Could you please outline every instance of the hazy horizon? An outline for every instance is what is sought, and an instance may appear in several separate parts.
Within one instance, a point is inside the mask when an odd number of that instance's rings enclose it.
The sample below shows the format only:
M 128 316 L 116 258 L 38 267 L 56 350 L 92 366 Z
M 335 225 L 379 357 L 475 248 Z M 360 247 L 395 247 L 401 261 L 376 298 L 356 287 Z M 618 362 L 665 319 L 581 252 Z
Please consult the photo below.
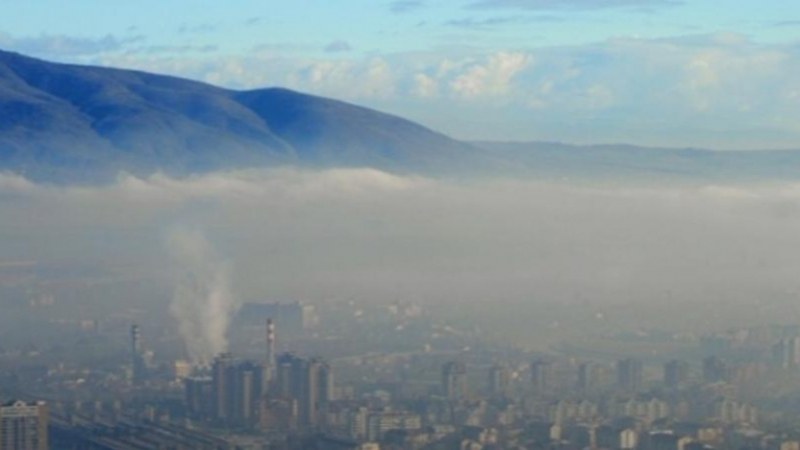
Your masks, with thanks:
M 800 183 L 695 184 L 650 185 L 631 182 L 603 183 L 514 179 L 440 179 L 392 174 L 372 169 L 335 169 L 317 170 L 285 168 L 223 172 L 180 178 L 158 175 L 142 178 L 127 175 L 108 186 L 57 186 L 36 184 L 16 175 L 0 175 L 0 235 L 5 244 L 0 252 L 2 267 L 14 272 L 25 262 L 101 268 L 111 280 L 128 276 L 161 279 L 175 267 L 165 250 L 175 228 L 201 233 L 232 266 L 232 288 L 240 299 L 315 299 L 354 297 L 382 302 L 409 299 L 435 303 L 439 299 L 475 301 L 509 301 L 617 303 L 622 302 L 704 302 L 710 298 L 740 301 L 755 297 L 797 295 L 796 273 L 800 268 L 793 250 L 800 218 Z

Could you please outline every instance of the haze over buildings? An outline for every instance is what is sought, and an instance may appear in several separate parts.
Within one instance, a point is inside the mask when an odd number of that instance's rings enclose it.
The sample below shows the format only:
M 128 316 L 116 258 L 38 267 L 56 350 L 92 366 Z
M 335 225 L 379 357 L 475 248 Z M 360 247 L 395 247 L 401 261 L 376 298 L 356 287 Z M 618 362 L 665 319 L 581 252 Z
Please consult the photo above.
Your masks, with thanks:
M 0 448 L 160 448 L 284 450 L 317 449 L 744 450 L 800 450 L 800 280 L 800 86 L 799 5 L 773 0 L 746 3 L 715 0 L 430 0 L 195 3 L 183 0 L 112 5 L 90 0 L 1 3 L 0 57 Z

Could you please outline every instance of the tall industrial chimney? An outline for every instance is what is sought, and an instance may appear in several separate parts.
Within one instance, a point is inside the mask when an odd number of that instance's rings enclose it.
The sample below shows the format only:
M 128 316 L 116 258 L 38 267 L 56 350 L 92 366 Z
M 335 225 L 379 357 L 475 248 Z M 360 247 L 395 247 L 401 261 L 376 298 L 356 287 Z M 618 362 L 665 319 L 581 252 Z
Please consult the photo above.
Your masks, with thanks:
M 130 328 L 130 344 L 131 380 L 135 383 L 141 382 L 144 376 L 144 371 L 145 371 L 141 338 L 140 330 L 138 325 L 134 324 Z
M 267 345 L 266 362 L 267 365 L 270 369 L 274 369 L 275 365 L 275 325 L 272 319 L 268 318 L 266 322 L 266 341 Z
M 272 387 L 276 372 L 275 331 L 275 326 L 273 321 L 271 318 L 267 318 L 266 323 L 266 357 L 263 365 L 262 382 L 262 392 L 267 393 Z
M 130 329 L 130 333 L 131 355 L 137 355 L 141 353 L 141 347 L 140 334 L 139 325 L 133 324 Z

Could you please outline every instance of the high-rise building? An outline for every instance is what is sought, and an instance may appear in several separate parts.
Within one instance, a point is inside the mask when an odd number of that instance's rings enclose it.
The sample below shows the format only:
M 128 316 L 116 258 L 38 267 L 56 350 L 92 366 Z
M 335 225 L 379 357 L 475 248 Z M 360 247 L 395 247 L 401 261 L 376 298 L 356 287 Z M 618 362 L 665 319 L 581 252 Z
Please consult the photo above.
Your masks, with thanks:
M 332 369 L 323 359 L 315 358 L 310 360 L 298 357 L 290 353 L 286 353 L 278 357 L 276 379 L 274 387 L 274 396 L 295 401 L 297 405 L 297 424 L 301 427 L 313 428 L 319 425 L 322 414 L 334 397 L 334 378 Z
M 23 401 L 11 401 L 0 406 L 0 450 L 49 450 L 48 435 L 49 410 L 44 402 L 27 403 Z
M 262 382 L 261 378 L 263 375 L 262 366 L 253 362 L 246 361 L 235 365 L 231 413 L 234 423 L 247 424 L 254 424 L 256 420 L 259 405 L 262 395 Z
M 713 383 L 725 381 L 730 381 L 731 370 L 728 364 L 723 360 L 715 356 L 711 356 L 703 359 L 703 380 L 708 383 Z
M 215 359 L 212 366 L 212 402 L 213 418 L 223 423 L 235 425 L 254 425 L 257 421 L 258 412 L 263 393 L 263 365 L 248 361 L 235 361 L 230 354 L 224 353 Z
M 203 417 L 212 417 L 214 414 L 214 386 L 213 379 L 209 377 L 186 377 L 184 381 L 186 409 L 189 416 L 198 418 Z
M 800 364 L 800 337 L 796 336 L 794 337 L 782 339 L 772 347 L 773 363 L 778 367 L 785 368 L 797 368 Z
M 299 423 L 301 426 L 314 427 L 317 422 L 317 407 L 320 391 L 319 366 L 316 362 L 303 359 L 300 359 L 294 369 L 295 380 L 297 383 L 293 392 L 294 396 L 298 402 L 299 412 Z
M 672 360 L 664 364 L 664 382 L 665 386 L 675 389 L 685 385 L 689 377 L 689 365 L 686 361 L 678 360 Z
M 231 395 L 231 391 L 230 387 L 232 383 L 233 372 L 233 361 L 231 353 L 222 353 L 212 362 L 212 376 L 213 398 L 212 405 L 213 411 L 213 415 L 216 420 L 225 421 L 229 419 L 228 415 L 230 411 Z
M 635 392 L 641 389 L 643 384 L 643 364 L 641 360 L 630 358 L 617 361 L 617 386 L 621 389 L 630 392 Z
M 283 353 L 276 358 L 276 364 L 275 383 L 273 387 L 273 394 L 278 397 L 289 398 L 293 396 L 294 387 L 296 382 L 294 378 L 295 367 L 299 362 L 299 357 L 291 353 Z
M 511 376 L 509 368 L 502 364 L 496 364 L 490 367 L 488 379 L 489 385 L 489 394 L 496 397 L 504 397 L 508 395 Z
M 577 388 L 583 393 L 589 393 L 597 391 L 599 389 L 606 387 L 610 384 L 610 371 L 608 366 L 594 362 L 583 362 L 578 366 L 577 381 Z
M 467 390 L 466 367 L 464 363 L 459 361 L 450 361 L 443 366 L 441 383 L 444 396 L 452 400 L 461 400 L 466 398 L 467 394 Z
M 332 401 L 336 400 L 335 393 L 334 373 L 330 365 L 322 359 L 317 359 L 319 366 L 320 406 L 326 406 Z
M 543 359 L 536 359 L 530 364 L 531 376 L 531 385 L 536 393 L 541 394 L 551 391 L 555 387 L 556 375 L 556 368 L 554 362 Z

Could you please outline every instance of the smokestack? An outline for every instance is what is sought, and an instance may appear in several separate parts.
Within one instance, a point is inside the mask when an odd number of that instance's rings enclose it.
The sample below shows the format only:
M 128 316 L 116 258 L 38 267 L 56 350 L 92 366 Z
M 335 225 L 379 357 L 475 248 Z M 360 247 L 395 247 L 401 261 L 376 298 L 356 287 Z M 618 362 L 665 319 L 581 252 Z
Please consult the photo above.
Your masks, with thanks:
M 267 345 L 266 362 L 268 367 L 274 368 L 275 364 L 275 326 L 273 320 L 269 317 L 266 322 L 266 341 Z
M 131 355 L 134 358 L 141 354 L 141 345 L 139 325 L 133 324 L 130 329 L 130 333 Z
M 131 352 L 130 357 L 131 365 L 130 378 L 133 383 L 136 384 L 140 383 L 143 379 L 145 375 L 145 368 L 141 340 L 141 336 L 139 326 L 133 323 L 130 328 L 130 340 Z

